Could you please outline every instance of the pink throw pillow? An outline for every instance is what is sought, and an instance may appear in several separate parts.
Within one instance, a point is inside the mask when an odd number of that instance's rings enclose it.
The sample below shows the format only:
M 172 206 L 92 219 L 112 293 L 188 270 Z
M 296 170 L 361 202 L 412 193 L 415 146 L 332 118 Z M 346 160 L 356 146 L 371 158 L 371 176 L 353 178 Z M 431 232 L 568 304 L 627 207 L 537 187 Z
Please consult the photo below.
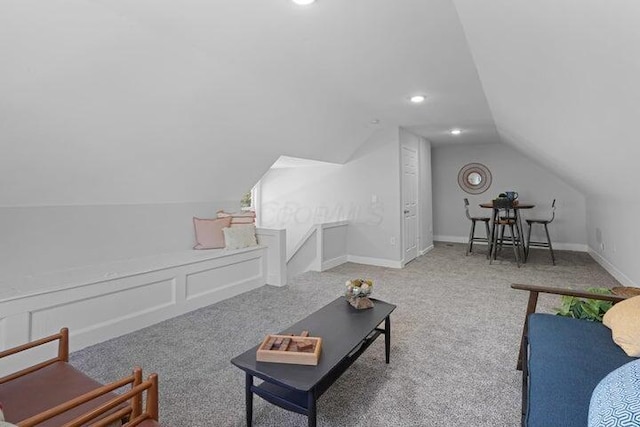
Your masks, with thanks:
M 205 249 L 224 248 L 225 246 L 224 235 L 222 229 L 231 226 L 231 217 L 212 219 L 202 219 L 194 217 L 193 222 L 195 231 L 196 241 L 195 249 Z

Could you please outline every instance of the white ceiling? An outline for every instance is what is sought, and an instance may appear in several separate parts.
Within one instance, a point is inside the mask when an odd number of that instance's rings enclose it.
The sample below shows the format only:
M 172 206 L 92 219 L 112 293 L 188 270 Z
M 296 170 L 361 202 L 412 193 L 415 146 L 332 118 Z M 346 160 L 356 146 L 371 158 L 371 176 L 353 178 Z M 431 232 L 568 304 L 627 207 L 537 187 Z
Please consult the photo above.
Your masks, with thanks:
M 439 144 L 506 141 L 560 174 L 586 192 L 636 191 L 629 177 L 639 153 L 634 126 L 640 115 L 639 2 L 588 0 L 401 0 L 321 0 L 306 9 L 281 0 L 0 0 L 0 149 L 0 206 L 53 204 L 136 203 L 238 199 L 281 155 L 343 163 L 378 129 L 401 125 Z M 428 96 L 423 105 L 409 104 L 408 97 L 419 92 Z M 457 138 L 447 132 L 455 126 L 464 130 Z
M 1 0 L 0 29 L 0 143 L 3 151 L 0 157 L 0 205 L 123 203 L 235 199 L 250 187 L 281 154 L 332 162 L 344 162 L 378 128 L 403 125 L 440 143 L 451 141 L 496 141 L 497 135 L 453 4 L 448 0 L 319 0 L 313 7 L 301 8 L 286 0 Z M 419 91 L 429 97 L 423 105 L 411 105 L 406 98 Z M 453 127 L 463 128 L 464 134 L 454 138 L 446 132 Z

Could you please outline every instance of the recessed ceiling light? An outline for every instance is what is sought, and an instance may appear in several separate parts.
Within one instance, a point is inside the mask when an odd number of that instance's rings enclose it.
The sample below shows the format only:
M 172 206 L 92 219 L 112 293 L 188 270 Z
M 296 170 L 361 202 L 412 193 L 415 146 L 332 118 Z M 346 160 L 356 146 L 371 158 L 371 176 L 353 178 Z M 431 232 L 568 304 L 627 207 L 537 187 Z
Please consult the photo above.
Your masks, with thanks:
M 424 102 L 426 98 L 424 95 L 415 95 L 410 98 L 410 102 L 418 104 Z
M 453 135 L 459 135 L 463 132 L 459 129 L 451 129 L 450 132 Z
M 371 119 L 371 124 L 379 124 L 380 122 L 380 120 L 378 119 L 373 119 L 372 121 Z
M 300 5 L 309 5 L 315 2 L 317 0 L 292 0 L 295 4 Z

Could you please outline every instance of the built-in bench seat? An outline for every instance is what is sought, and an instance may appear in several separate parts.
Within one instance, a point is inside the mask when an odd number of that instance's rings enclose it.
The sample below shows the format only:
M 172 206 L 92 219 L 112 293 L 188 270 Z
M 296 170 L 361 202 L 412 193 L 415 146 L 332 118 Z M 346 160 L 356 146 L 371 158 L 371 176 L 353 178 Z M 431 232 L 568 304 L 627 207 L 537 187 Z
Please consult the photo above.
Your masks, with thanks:
M 233 250 L 219 249 L 197 250 L 189 250 L 162 254 L 89 266 L 73 269 L 5 279 L 0 280 L 0 301 L 22 298 L 34 295 L 72 288 L 145 274 L 161 270 L 228 257 L 232 258 L 242 253 L 259 251 L 264 250 L 265 246 L 256 246 L 248 248 Z
M 257 229 L 259 246 L 235 250 L 220 249 L 183 251 L 103 264 L 76 269 L 0 281 L 0 350 L 16 346 L 34 337 L 51 335 L 62 326 L 68 326 L 73 334 L 72 351 L 113 338 L 256 288 L 266 284 L 281 285 L 286 284 L 284 230 Z M 34 354 L 0 367 L 0 375 L 14 371 L 38 358 L 39 354 Z

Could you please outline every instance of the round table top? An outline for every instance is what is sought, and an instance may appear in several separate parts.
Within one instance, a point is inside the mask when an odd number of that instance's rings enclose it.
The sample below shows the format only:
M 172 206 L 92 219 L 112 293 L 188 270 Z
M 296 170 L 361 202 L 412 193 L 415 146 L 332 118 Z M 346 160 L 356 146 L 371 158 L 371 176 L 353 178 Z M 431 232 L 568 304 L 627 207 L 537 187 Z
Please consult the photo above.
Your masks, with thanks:
M 534 204 L 519 202 L 519 203 L 512 206 L 512 209 L 531 209 L 535 207 L 535 205 Z M 485 203 L 481 203 L 479 206 L 483 208 L 493 208 L 493 202 L 489 202 Z

